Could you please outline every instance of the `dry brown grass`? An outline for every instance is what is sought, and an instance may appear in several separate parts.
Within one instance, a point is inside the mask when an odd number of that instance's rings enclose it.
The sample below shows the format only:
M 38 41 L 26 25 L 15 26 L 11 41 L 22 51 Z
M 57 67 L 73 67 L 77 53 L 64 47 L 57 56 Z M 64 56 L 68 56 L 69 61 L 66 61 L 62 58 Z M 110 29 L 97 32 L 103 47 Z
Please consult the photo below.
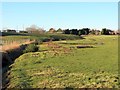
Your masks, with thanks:
M 29 44 L 35 42 L 33 41 L 29 41 L 29 40 L 25 42 L 20 44 L 21 43 L 15 42 L 11 43 L 8 45 L 6 45 L 0 46 L 0 51 L 7 51 L 11 49 L 15 49 L 20 47 L 20 45 L 25 44 Z

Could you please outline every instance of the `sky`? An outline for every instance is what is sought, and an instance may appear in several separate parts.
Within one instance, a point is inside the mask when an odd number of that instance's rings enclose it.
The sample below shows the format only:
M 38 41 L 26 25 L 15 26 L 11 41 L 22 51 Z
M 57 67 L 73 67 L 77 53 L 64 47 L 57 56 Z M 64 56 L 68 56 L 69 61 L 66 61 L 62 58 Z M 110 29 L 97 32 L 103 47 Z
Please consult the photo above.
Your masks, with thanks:
M 65 29 L 69 28 L 70 29 L 74 28 L 77 29 L 85 28 L 96 29 L 109 28 L 107 29 L 117 30 L 118 28 L 118 3 L 116 2 L 3 2 L 2 5 L 2 24 L 0 27 L 0 28 L 5 29 L 7 28 L 12 29 L 22 30 L 32 25 L 36 25 L 40 27 L 46 29 L 44 30 L 49 30 L 50 28 L 54 28 L 56 29 L 60 28 Z

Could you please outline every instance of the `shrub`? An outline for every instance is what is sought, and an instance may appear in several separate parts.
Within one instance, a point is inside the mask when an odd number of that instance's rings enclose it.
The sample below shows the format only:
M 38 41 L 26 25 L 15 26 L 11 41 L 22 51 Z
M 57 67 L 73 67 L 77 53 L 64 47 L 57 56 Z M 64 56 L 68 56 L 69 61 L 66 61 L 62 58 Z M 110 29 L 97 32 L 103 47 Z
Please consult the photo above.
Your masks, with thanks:
M 39 48 L 34 44 L 29 44 L 23 52 L 25 53 L 30 52 L 34 52 L 38 51 Z

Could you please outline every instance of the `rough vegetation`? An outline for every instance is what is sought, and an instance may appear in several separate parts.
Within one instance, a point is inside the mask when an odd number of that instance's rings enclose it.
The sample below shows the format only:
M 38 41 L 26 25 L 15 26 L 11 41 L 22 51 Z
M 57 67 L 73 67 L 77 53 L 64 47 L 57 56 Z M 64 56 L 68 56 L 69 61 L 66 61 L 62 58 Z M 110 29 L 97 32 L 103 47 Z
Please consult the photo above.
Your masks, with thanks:
M 8 88 L 118 88 L 120 84 L 118 81 L 119 77 L 118 76 L 118 60 L 117 62 L 118 54 L 118 46 L 117 48 L 118 42 L 118 37 L 116 36 L 86 36 L 85 39 L 79 40 L 69 40 L 49 42 L 45 42 L 37 46 L 41 48 L 39 52 L 32 52 L 26 53 L 22 55 L 18 58 L 15 61 L 10 67 L 11 69 L 7 74 L 10 81 L 8 85 Z M 77 46 L 81 46 L 79 45 L 91 45 L 95 47 L 96 48 L 85 48 L 77 49 L 76 45 Z
M 29 44 L 23 52 L 23 53 L 34 52 L 38 51 L 38 49 L 37 45 L 33 44 Z

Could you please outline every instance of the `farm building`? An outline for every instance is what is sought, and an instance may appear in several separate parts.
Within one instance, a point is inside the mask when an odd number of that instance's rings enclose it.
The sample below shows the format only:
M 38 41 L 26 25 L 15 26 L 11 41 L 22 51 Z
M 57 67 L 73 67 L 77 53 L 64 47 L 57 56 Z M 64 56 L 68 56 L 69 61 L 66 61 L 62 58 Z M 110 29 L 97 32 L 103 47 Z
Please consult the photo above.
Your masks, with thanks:
M 51 33 L 55 33 L 57 31 L 53 28 L 50 28 L 48 32 Z
M 116 35 L 120 35 L 120 30 L 116 30 L 118 31 L 114 31 Z

